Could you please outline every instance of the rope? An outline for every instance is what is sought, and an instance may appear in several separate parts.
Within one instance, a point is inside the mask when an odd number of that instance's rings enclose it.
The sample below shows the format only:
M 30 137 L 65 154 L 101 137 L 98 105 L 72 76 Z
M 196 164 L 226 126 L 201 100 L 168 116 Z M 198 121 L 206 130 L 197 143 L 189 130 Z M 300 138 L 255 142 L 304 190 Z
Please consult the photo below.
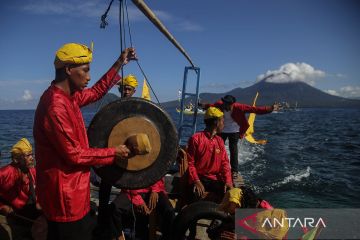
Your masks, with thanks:
M 123 1 L 121 0 L 120 0 L 119 9 L 119 25 L 120 41 L 120 51 L 121 53 L 124 49 L 123 45 L 126 44 L 123 41 L 123 34 L 124 36 L 123 32 L 124 31 L 123 29 L 123 24 L 122 26 L 123 22 L 122 20 L 123 10 L 122 5 Z M 121 69 L 121 75 L 123 78 L 124 74 L 123 68 L 121 68 Z M 124 87 L 122 84 L 122 92 L 123 94 Z
M 111 1 L 108 6 L 107 10 L 105 12 L 101 17 L 101 19 L 100 28 L 105 29 L 105 28 L 108 24 L 108 22 L 106 20 L 108 13 L 111 7 L 114 0 L 111 0 Z M 104 101 L 104 96 L 100 101 L 98 107 L 97 106 L 96 113 L 101 109 L 99 108 L 101 108 Z M 113 80 L 115 76 L 114 76 L 112 80 Z
M 102 14 L 101 19 L 100 28 L 103 28 L 104 29 L 108 24 L 107 20 L 106 22 L 107 15 L 110 9 L 113 2 L 113 0 L 111 0 L 111 1 L 107 9 L 103 15 Z
M 126 37 L 125 32 L 126 34 L 125 27 L 125 13 L 124 4 L 124 0 L 120 0 L 119 18 L 120 34 L 121 52 L 123 52 L 126 47 Z M 119 88 L 122 88 L 121 94 L 123 95 L 124 91 L 124 86 L 122 83 L 120 87 L 119 85 Z M 122 67 L 121 70 L 121 76 L 124 77 L 124 71 Z M 127 11 L 126 9 L 126 14 L 128 15 Z M 126 3 L 126 0 L 125 1 Z M 128 17 L 127 18 L 128 20 Z
M 145 73 L 138 60 L 136 60 L 137 65 L 139 68 L 142 74 L 149 86 L 151 91 L 156 99 L 158 103 L 159 106 L 161 106 L 160 102 L 155 92 L 152 87 L 152 86 Z M 127 0 L 124 0 L 125 4 L 125 10 L 127 19 L 128 35 L 129 33 L 130 46 L 133 47 L 133 44 L 131 30 L 129 18 L 127 4 Z M 123 23 L 123 25 L 125 21 L 124 19 Z M 123 0 L 121 0 L 122 3 Z
M 119 8 L 119 12 L 120 44 L 120 49 L 122 53 L 126 47 L 125 26 L 125 15 L 126 13 L 126 17 L 128 32 L 129 36 L 130 46 L 133 47 L 133 43 L 130 24 L 128 10 L 127 0 L 120 0 Z M 149 86 L 151 91 L 153 94 L 159 106 L 161 106 L 161 104 L 150 82 L 145 73 L 138 60 L 136 60 L 137 65 L 139 68 L 142 74 Z M 102 16 L 101 19 L 101 23 L 100 27 L 105 29 L 105 26 L 109 24 L 106 20 L 107 15 L 113 2 L 113 0 L 111 0 L 111 1 L 106 11 Z M 97 109 L 97 113 L 98 111 L 102 105 L 103 99 L 102 100 Z M 121 68 L 121 75 L 123 78 L 124 74 L 123 68 Z M 122 85 L 118 88 L 122 87 L 122 94 L 124 91 L 124 85 Z
M 145 73 L 140 65 L 139 61 L 137 59 L 136 62 L 141 72 L 148 84 L 151 90 L 157 101 L 159 106 L 161 106 L 161 104 L 157 96 L 150 83 Z
M 127 16 L 128 30 L 129 34 L 130 46 L 133 47 L 133 44 L 131 31 L 129 18 L 127 4 L 127 0 L 125 0 L 126 16 Z

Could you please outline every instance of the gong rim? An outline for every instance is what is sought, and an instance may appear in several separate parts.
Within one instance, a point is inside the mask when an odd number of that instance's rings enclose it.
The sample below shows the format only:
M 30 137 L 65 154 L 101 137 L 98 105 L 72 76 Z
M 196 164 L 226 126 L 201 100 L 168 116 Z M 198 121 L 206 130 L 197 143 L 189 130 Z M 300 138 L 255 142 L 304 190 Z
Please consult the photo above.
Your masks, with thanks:
M 117 124 L 125 119 L 133 117 L 142 117 L 156 124 L 156 127 L 160 137 L 160 148 L 158 156 L 154 162 L 148 166 L 140 170 L 124 169 L 115 165 L 107 166 L 95 166 L 93 170 L 103 179 L 101 180 L 120 188 L 133 189 L 145 188 L 153 184 L 166 174 L 169 167 L 175 161 L 178 149 L 178 137 L 175 125 L 167 112 L 152 102 L 139 98 L 127 98 L 117 100 L 103 107 L 94 117 L 89 125 L 88 132 L 89 145 L 93 148 L 107 148 L 110 134 L 113 129 Z

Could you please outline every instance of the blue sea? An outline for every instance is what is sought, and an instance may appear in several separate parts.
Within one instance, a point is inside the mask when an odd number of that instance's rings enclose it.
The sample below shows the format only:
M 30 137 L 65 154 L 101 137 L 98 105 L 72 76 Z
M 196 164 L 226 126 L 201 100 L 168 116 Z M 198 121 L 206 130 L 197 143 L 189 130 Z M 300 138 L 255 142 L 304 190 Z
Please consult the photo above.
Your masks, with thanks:
M 262 198 L 267 200 L 276 207 L 287 208 L 303 207 L 308 208 L 360 208 L 360 109 L 301 109 L 297 111 L 260 115 L 255 118 L 255 139 L 265 139 L 269 142 L 265 145 L 256 145 L 240 140 L 239 145 L 239 169 L 246 183 L 251 186 Z M 12 145 L 22 137 L 27 137 L 33 144 L 32 130 L 34 110 L 8 110 L 0 112 L 0 148 L 1 152 L 0 167 L 11 161 L 9 152 Z M 86 111 L 83 114 L 86 124 L 89 124 L 96 112 Z M 174 109 L 169 109 L 169 113 L 177 125 L 178 115 Z M 202 123 L 203 119 L 199 115 L 198 122 L 198 130 L 202 130 L 204 126 Z

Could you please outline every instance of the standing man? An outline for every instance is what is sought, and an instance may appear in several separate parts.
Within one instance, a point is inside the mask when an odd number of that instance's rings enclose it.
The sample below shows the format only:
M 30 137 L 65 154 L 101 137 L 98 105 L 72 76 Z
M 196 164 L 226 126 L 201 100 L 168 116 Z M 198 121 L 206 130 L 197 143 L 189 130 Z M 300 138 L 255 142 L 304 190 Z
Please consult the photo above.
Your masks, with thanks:
M 229 138 L 230 161 L 233 180 L 238 177 L 238 142 L 239 138 L 243 138 L 249 126 L 245 113 L 249 113 L 264 114 L 270 113 L 279 107 L 275 104 L 271 106 L 257 107 L 250 106 L 245 104 L 237 103 L 235 97 L 231 95 L 226 95 L 219 101 L 213 104 L 198 104 L 205 109 L 211 106 L 219 107 L 224 113 L 224 128 L 221 136 L 224 142 Z
M 233 187 L 229 162 L 223 141 L 217 134 L 221 133 L 224 126 L 223 112 L 219 109 L 215 107 L 209 107 L 206 111 L 204 118 L 205 127 L 204 131 L 198 132 L 196 133 L 189 139 L 187 152 L 188 158 L 189 181 L 192 186 L 193 192 L 195 199 L 204 197 L 205 192 L 214 192 L 221 200 L 226 190 Z
M 92 59 L 92 50 L 83 44 L 69 43 L 61 47 L 56 53 L 54 64 L 56 72 L 55 79 L 41 97 L 35 113 L 34 129 L 33 129 L 36 147 L 37 170 L 36 189 L 39 202 L 48 221 L 48 239 L 68 239 L 91 239 L 91 233 L 89 221 L 90 199 L 90 166 L 97 165 L 109 165 L 128 157 L 129 149 L 124 145 L 111 148 L 98 149 L 89 147 L 85 126 L 80 108 L 98 100 L 106 94 L 108 90 L 118 82 L 119 78 L 117 74 L 121 67 L 136 57 L 134 48 L 129 48 L 124 51 L 111 67 L 93 87 L 86 88 L 90 78 L 90 63 Z

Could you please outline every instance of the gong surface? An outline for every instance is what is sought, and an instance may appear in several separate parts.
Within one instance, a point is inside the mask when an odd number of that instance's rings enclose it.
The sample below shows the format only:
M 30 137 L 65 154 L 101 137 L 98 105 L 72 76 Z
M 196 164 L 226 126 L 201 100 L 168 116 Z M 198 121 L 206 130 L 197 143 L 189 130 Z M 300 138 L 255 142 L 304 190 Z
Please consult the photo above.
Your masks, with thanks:
M 144 133 L 148 135 L 151 147 L 151 151 L 144 155 L 138 155 L 123 161 L 121 167 L 117 165 L 97 166 L 94 167 L 95 172 L 103 179 L 101 180 L 120 188 L 133 189 L 145 188 L 155 183 L 165 175 L 169 167 L 176 160 L 178 145 L 178 137 L 176 129 L 170 117 L 165 111 L 155 104 L 149 101 L 139 98 L 127 98 L 118 100 L 108 104 L 99 111 L 92 120 L 89 126 L 88 131 L 89 145 L 93 148 L 103 148 L 112 147 L 124 143 L 129 136 L 139 133 Z
M 143 133 L 147 134 L 149 138 L 151 145 L 151 149 L 150 153 L 143 155 L 137 155 L 128 159 L 127 164 L 125 167 L 128 170 L 141 170 L 149 166 L 154 163 L 158 156 L 160 151 L 160 144 L 161 146 L 160 136 L 155 124 L 148 119 L 144 117 L 130 117 L 121 121 L 115 125 L 110 134 L 108 144 L 109 147 L 114 147 L 118 145 L 124 145 L 127 139 L 134 134 Z

